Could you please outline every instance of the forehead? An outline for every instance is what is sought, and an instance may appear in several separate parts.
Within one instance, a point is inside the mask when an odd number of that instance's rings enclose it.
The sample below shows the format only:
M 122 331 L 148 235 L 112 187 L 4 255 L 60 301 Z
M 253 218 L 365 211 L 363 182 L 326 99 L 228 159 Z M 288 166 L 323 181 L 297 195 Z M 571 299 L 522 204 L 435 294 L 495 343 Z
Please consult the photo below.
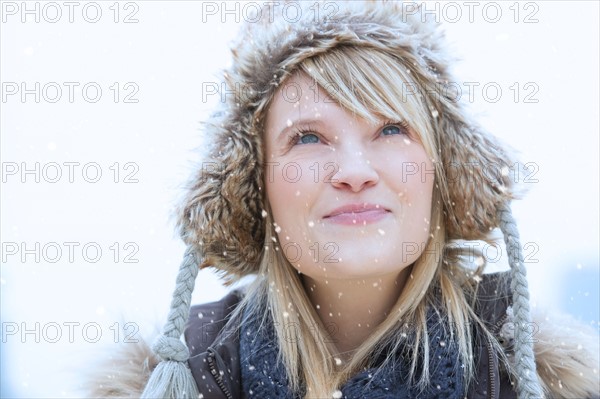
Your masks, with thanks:
M 361 118 L 342 107 L 328 94 L 327 90 L 317 84 L 315 80 L 302 73 L 297 73 L 289 77 L 285 82 L 276 92 L 266 113 L 265 126 L 267 137 L 276 137 L 281 130 L 300 122 L 305 123 L 324 123 L 331 122 L 351 125 Z
M 322 108 L 327 108 L 333 105 L 337 105 L 336 101 L 332 99 L 325 89 L 321 88 L 314 79 L 304 73 L 298 72 L 289 77 L 276 92 L 269 108 L 269 111 L 293 110 L 302 110 Z M 272 115 L 275 112 L 267 112 Z

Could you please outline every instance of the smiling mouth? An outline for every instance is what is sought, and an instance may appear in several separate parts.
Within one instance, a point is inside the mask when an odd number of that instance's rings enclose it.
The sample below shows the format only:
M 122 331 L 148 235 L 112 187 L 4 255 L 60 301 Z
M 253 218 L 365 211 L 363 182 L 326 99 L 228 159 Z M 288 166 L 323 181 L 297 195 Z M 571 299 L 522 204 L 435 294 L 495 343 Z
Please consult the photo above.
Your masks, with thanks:
M 377 222 L 387 217 L 391 212 L 384 208 L 379 207 L 377 208 L 371 208 L 335 211 L 329 215 L 325 216 L 323 220 L 330 223 L 345 225 L 364 225 Z

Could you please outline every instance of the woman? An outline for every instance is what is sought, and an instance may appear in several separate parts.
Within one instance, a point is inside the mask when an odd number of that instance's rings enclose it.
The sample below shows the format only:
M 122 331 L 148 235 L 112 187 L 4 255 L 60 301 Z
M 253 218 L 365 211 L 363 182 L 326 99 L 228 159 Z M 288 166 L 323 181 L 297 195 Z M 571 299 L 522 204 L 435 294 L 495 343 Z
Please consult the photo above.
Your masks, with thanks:
M 283 6 L 264 7 L 242 31 L 232 67 L 224 76 L 234 93 L 205 127 L 215 147 L 192 182 L 180 216 L 180 232 L 188 247 L 180 271 L 169 320 L 153 349 L 161 358 L 145 388 L 142 397 L 267 398 L 471 398 L 594 397 L 598 395 L 597 337 L 588 334 L 564 339 L 557 330 L 530 321 L 523 257 L 509 206 L 517 191 L 508 168 L 516 163 L 501 145 L 472 122 L 447 88 L 452 79 L 437 27 L 422 20 L 419 10 L 394 2 L 335 2 L 335 12 L 316 13 L 313 2 L 306 3 L 292 16 Z M 215 303 L 188 309 L 198 266 L 220 269 L 228 282 L 256 273 L 253 283 Z M 468 251 L 462 240 L 492 241 L 491 231 L 499 226 L 503 232 L 512 272 L 485 276 L 483 257 Z M 179 340 L 185 325 L 186 346 Z

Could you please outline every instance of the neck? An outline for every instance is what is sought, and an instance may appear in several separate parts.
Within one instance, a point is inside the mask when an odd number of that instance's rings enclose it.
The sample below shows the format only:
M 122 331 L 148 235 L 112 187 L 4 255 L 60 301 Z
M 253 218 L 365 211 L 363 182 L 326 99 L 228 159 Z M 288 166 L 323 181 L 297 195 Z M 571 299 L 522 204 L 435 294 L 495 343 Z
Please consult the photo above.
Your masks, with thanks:
M 354 352 L 376 329 L 386 318 L 399 297 L 411 268 L 407 267 L 398 274 L 389 275 L 366 279 L 333 279 L 321 280 L 303 276 L 303 282 L 308 296 L 331 338 L 341 360 L 349 360 Z

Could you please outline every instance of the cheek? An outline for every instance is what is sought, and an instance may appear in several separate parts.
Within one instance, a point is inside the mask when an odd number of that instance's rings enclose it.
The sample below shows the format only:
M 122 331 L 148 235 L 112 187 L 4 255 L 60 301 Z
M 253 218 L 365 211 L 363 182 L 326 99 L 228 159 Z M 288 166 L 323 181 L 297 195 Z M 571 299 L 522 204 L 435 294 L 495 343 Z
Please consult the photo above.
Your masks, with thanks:
M 267 197 L 273 213 L 273 219 L 282 229 L 289 230 L 297 229 L 310 219 L 310 210 L 315 197 L 318 191 L 318 184 L 313 181 L 309 166 L 296 162 L 289 162 L 285 163 L 275 163 L 270 165 L 270 169 L 266 175 L 266 181 Z
M 410 181 L 411 188 L 413 193 L 411 200 L 414 211 L 414 221 L 417 226 L 415 233 L 422 241 L 427 241 L 432 227 L 431 225 L 433 192 L 434 180 L 433 163 L 425 161 L 421 163 L 420 169 L 424 172 L 415 175 Z
M 407 148 L 403 148 L 399 151 L 387 151 L 384 155 L 380 157 L 377 166 L 381 174 L 385 176 L 385 180 L 392 183 L 394 189 L 399 195 L 401 199 L 414 200 L 425 197 L 431 197 L 435 178 L 435 169 L 432 162 L 427 155 L 424 149 L 419 144 L 410 144 L 414 147 Z
M 422 147 L 416 147 L 407 151 L 403 156 L 392 162 L 387 170 L 388 181 L 394 182 L 392 189 L 397 196 L 403 210 L 403 219 L 406 221 L 405 230 L 416 238 L 420 238 L 428 236 L 430 229 L 430 225 L 432 214 L 432 207 L 433 189 L 435 181 L 435 169 L 431 161 Z
M 411 197 L 411 201 L 417 206 L 421 213 L 427 213 L 427 218 L 430 218 L 432 195 L 433 197 L 433 188 L 435 180 L 435 169 L 432 162 L 427 157 L 423 150 L 423 152 L 419 160 L 412 165 L 411 168 L 410 175 L 405 177 L 408 188 L 412 194 Z

